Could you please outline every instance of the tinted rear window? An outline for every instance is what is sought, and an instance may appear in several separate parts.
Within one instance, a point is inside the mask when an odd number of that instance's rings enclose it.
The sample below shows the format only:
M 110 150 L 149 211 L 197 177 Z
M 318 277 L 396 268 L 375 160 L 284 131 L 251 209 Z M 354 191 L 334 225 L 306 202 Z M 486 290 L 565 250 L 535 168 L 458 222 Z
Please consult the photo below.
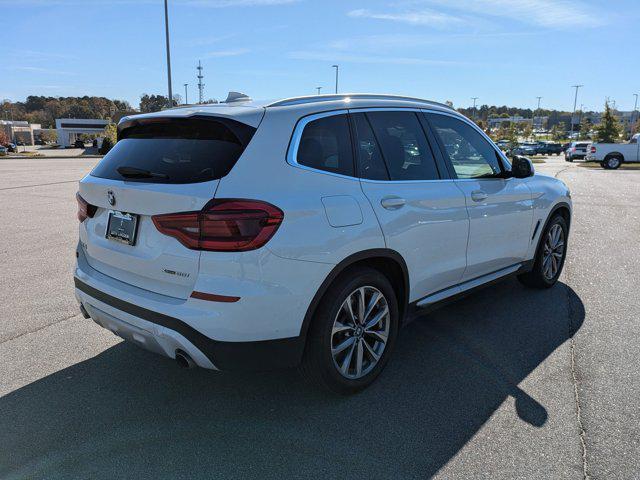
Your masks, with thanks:
M 123 124 L 119 130 L 119 140 L 113 148 L 91 172 L 93 176 L 110 179 L 150 183 L 163 183 L 178 184 L 203 182 L 221 178 L 227 175 L 243 152 L 255 132 L 255 128 L 230 119 L 210 117 L 162 118 L 146 119 Z M 149 175 L 123 176 L 118 170 L 122 172 L 124 167 L 150 173 Z

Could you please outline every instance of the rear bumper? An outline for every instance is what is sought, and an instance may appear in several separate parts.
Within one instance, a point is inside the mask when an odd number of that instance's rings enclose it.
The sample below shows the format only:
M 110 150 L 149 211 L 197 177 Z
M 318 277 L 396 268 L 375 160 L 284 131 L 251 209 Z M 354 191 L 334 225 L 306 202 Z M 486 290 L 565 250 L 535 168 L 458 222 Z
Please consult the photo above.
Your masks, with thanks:
M 302 323 L 308 306 L 331 266 L 327 265 L 281 259 L 270 254 L 260 266 L 260 273 L 269 276 L 274 287 L 264 280 L 256 278 L 253 289 L 244 289 L 240 302 L 224 303 L 193 298 L 183 299 L 165 296 L 127 284 L 99 272 L 89 265 L 80 244 L 74 278 L 76 298 L 95 322 L 119 336 L 151 351 L 175 358 L 176 350 L 184 350 L 200 367 L 230 371 L 265 370 L 295 366 L 300 362 L 306 340 L 302 330 Z M 317 281 L 299 282 L 300 263 L 305 263 L 306 271 L 317 277 Z M 201 274 L 203 285 L 212 277 Z M 249 274 L 242 278 L 246 285 Z M 267 287 L 260 290 L 263 281 Z M 229 277 L 228 284 L 235 279 Z
M 124 339 L 132 342 L 148 350 L 173 358 L 177 350 L 181 350 L 189 354 L 197 365 L 204 368 L 228 371 L 245 371 L 266 370 L 291 367 L 299 364 L 304 348 L 304 340 L 302 336 L 281 339 L 249 342 L 231 342 L 217 341 L 207 337 L 179 319 L 165 315 L 119 299 L 94 288 L 75 277 L 76 296 L 91 318 L 98 324 Z

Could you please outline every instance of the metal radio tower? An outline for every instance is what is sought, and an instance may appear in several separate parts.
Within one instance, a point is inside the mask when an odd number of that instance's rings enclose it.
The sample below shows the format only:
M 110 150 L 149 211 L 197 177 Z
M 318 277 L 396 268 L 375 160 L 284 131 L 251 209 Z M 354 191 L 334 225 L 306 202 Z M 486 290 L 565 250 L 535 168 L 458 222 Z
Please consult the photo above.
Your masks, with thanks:
M 198 72 L 197 79 L 198 77 L 199 102 L 199 104 L 203 104 L 204 102 L 204 86 L 205 86 L 202 82 L 202 81 L 204 77 L 202 73 L 203 67 L 202 68 L 201 63 L 200 60 L 197 68 Z

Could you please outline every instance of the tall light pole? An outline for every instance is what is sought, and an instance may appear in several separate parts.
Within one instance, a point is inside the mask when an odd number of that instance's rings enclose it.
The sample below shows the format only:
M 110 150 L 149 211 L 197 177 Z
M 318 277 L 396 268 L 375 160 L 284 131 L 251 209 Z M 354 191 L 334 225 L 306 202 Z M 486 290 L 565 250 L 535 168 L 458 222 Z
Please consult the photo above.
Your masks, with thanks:
M 332 68 L 335 68 L 335 92 L 337 95 L 338 91 L 338 85 L 339 69 L 339 65 L 332 65 Z
M 473 119 L 475 122 L 476 118 L 476 102 L 478 98 L 479 97 L 471 97 L 471 98 L 473 101 Z
M 575 94 L 574 101 L 573 110 L 570 123 L 571 123 L 570 130 L 570 136 L 571 140 L 573 138 L 574 124 L 574 119 L 576 107 L 577 103 L 578 89 L 584 86 L 585 85 L 575 85 L 571 87 L 576 89 L 575 90 Z
M 636 93 L 634 94 L 635 100 L 633 112 L 633 118 L 635 118 L 635 122 L 632 122 L 631 129 L 633 135 L 633 129 L 635 125 L 638 121 L 638 113 L 637 109 L 638 99 L 638 94 Z
M 188 104 L 188 93 L 187 86 L 188 88 L 188 83 L 184 83 L 185 93 L 185 104 Z
M 171 73 L 170 50 L 169 29 L 168 10 L 168 0 L 164 0 L 165 22 L 166 45 L 167 63 L 168 89 L 168 101 L 170 109 L 173 105 L 172 84 L 171 77 Z
M 319 87 L 315 87 L 317 91 L 317 95 L 320 95 L 320 92 L 322 88 L 320 85 Z

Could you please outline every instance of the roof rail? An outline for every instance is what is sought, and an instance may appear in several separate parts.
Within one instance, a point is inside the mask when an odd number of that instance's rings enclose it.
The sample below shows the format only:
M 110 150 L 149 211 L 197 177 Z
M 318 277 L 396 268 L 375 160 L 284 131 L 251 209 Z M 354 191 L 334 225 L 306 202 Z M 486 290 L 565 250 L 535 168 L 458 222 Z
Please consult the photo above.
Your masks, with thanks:
M 414 97 L 394 95 L 382 94 L 353 93 L 351 94 L 335 94 L 313 95 L 288 98 L 266 105 L 266 107 L 272 107 L 289 106 L 306 104 L 327 101 L 336 101 L 352 99 L 390 100 L 407 101 L 431 105 L 435 105 L 453 110 L 453 107 L 446 104 Z

